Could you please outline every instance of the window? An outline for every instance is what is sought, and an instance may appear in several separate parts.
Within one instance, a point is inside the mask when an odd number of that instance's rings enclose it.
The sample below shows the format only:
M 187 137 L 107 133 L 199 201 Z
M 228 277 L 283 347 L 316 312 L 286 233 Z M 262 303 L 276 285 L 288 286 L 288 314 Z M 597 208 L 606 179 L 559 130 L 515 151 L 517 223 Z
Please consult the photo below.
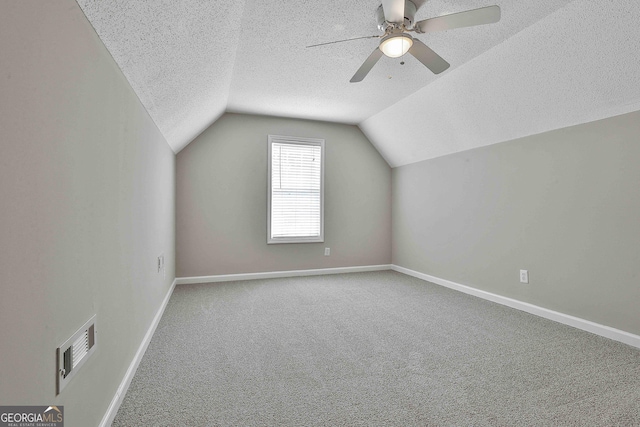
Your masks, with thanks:
M 324 140 L 304 138 L 268 135 L 268 228 L 267 243 L 324 242 L 323 216 L 324 166 Z

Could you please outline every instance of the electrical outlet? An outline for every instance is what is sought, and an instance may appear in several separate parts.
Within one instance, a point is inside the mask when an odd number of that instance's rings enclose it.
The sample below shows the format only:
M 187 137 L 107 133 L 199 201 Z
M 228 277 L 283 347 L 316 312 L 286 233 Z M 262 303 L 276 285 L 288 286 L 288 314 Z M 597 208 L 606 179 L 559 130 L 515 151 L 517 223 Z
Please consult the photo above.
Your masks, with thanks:
M 529 283 L 529 279 L 528 270 L 520 270 L 520 282 L 523 283 L 527 284 Z
M 164 279 L 165 277 L 166 279 L 165 261 L 164 258 L 164 254 L 161 254 L 157 259 L 157 271 L 158 273 L 162 273 Z
M 326 256 L 330 256 L 330 248 L 325 248 L 324 255 Z

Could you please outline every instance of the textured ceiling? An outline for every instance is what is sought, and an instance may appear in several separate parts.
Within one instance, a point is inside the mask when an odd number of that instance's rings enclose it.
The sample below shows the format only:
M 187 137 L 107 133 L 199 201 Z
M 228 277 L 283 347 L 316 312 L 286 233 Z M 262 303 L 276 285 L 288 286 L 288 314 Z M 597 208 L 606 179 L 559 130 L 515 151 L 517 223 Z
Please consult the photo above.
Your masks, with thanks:
M 392 167 L 599 119 L 640 109 L 640 64 L 638 58 L 640 51 L 640 4 L 635 0 L 575 1 L 462 66 L 442 75 L 438 80 L 364 121 L 360 127 Z
M 383 57 L 361 84 L 348 81 L 378 43 L 376 39 L 367 39 L 312 48 L 307 45 L 354 37 L 379 34 L 373 14 L 381 0 L 324 0 L 312 2 L 263 0 L 184 0 L 180 1 L 138 0 L 78 0 L 79 4 L 176 153 L 226 111 L 304 118 L 358 124 L 393 167 L 518 137 L 640 109 L 640 68 L 637 64 L 640 6 L 636 0 L 540 0 L 533 2 L 514 0 L 418 0 L 417 20 L 494 4 L 501 6 L 503 19 L 495 24 L 417 36 L 452 64 L 446 72 L 436 76 L 409 55 L 402 60 Z
M 154 121 L 174 151 L 179 151 L 221 115 L 226 109 L 238 42 L 238 29 L 242 23 L 243 2 L 198 0 L 76 0 L 82 9 Z

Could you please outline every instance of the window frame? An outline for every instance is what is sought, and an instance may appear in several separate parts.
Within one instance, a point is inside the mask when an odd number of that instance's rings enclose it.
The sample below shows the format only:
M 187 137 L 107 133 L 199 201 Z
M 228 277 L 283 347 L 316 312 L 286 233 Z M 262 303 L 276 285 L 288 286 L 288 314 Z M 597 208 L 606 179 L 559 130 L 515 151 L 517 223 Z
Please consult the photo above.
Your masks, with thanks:
M 276 135 L 268 135 L 268 156 L 267 161 L 268 165 L 267 172 L 268 176 L 267 187 L 268 198 L 267 209 L 267 244 L 313 243 L 324 243 L 324 196 L 325 174 L 325 139 L 288 136 Z M 276 238 L 271 238 L 272 212 L 272 151 L 273 143 L 291 144 L 320 146 L 321 150 L 320 192 L 320 231 L 319 236 L 290 237 Z

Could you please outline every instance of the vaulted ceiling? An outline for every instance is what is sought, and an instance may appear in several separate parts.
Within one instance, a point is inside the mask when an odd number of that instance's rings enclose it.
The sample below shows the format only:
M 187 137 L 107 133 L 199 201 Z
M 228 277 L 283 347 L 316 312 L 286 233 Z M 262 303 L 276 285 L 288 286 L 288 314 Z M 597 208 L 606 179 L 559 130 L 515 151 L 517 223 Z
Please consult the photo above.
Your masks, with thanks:
M 640 109 L 640 3 L 635 0 L 417 0 L 416 20 L 497 4 L 503 11 L 499 23 L 416 36 L 452 64 L 446 71 L 436 76 L 411 56 L 394 59 L 383 57 L 361 83 L 349 83 L 349 79 L 377 45 L 378 39 L 364 39 L 310 48 L 305 46 L 337 40 L 380 34 L 374 15 L 381 0 L 320 0 L 311 2 L 274 0 L 76 0 L 174 151 L 178 152 L 226 111 L 322 120 L 358 125 L 393 167 Z

